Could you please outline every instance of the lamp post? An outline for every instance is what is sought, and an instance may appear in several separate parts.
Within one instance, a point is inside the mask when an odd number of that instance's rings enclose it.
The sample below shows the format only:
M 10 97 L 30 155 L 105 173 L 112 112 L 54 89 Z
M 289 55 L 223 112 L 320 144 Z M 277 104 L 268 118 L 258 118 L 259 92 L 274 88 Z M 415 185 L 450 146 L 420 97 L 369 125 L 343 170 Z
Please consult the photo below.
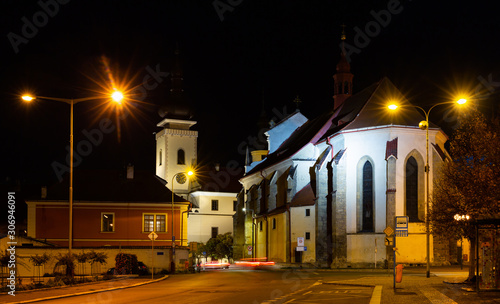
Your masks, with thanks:
M 426 268 L 426 277 L 429 278 L 430 276 L 430 229 L 429 218 L 430 202 L 429 179 L 430 174 L 429 159 L 429 115 L 432 109 L 439 105 L 446 104 L 450 104 L 457 103 L 460 105 L 466 104 L 467 100 L 463 98 L 461 98 L 456 101 L 452 102 L 450 101 L 438 103 L 434 105 L 426 111 L 422 107 L 413 105 L 413 107 L 417 108 L 423 112 L 425 116 L 425 120 L 419 123 L 419 128 L 426 131 L 426 163 L 425 167 L 426 181 L 426 197 L 425 195 L 426 203 L 425 217 L 426 235 L 426 257 L 427 261 Z M 396 110 L 399 106 L 392 104 L 387 107 L 391 110 Z
M 254 244 L 255 224 L 254 219 L 255 221 L 255 214 L 253 209 L 245 208 L 243 208 L 242 211 L 245 212 L 245 216 L 247 214 L 247 210 L 251 211 L 252 213 L 252 259 L 254 258 L 255 254 L 254 255 L 255 251 Z
M 172 255 L 171 268 L 171 272 L 175 273 L 175 244 L 174 223 L 174 178 L 178 177 L 177 178 L 176 180 L 179 184 L 183 184 L 185 183 L 187 178 L 185 175 L 190 176 L 194 174 L 194 172 L 190 170 L 186 172 L 179 172 L 173 175 L 172 178 L 171 190 L 172 194 L 171 207 L 171 223 L 172 245 Z M 180 245 L 182 246 L 182 239 Z
M 91 100 L 102 99 L 102 96 L 96 97 L 90 97 L 74 99 L 60 98 L 39 96 L 23 95 L 21 98 L 26 102 L 30 102 L 37 99 L 48 100 L 63 102 L 70 105 L 70 169 L 69 192 L 69 229 L 68 248 L 68 252 L 70 256 L 72 253 L 72 246 L 73 238 L 72 234 L 73 230 L 73 163 L 73 158 L 74 150 L 73 146 L 74 122 L 74 104 L 85 101 Z M 112 100 L 120 105 L 123 98 L 123 94 L 119 91 L 115 90 L 111 95 Z

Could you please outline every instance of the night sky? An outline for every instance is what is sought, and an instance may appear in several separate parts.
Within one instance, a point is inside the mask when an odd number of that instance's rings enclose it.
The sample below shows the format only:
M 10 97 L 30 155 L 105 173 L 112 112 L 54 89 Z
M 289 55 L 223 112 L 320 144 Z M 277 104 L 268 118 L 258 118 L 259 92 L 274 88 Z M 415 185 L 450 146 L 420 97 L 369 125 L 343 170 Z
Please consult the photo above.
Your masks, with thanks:
M 279 119 L 295 110 L 294 98 L 298 95 L 302 101 L 299 109 L 310 119 L 333 107 L 333 76 L 340 54 L 341 23 L 345 25 L 355 93 L 387 75 L 413 103 L 424 107 L 450 99 L 458 89 L 479 93 L 478 106 L 491 109 L 500 82 L 499 69 L 500 52 L 498 10 L 492 1 L 440 1 L 439 5 L 433 1 L 266 1 L 244 0 L 190 1 L 58 1 L 53 0 L 29 1 L 10 0 L 0 3 L 1 40 L 0 45 L 1 64 L 0 75 L 1 178 L 3 184 L 18 190 L 57 182 L 57 176 L 52 167 L 53 161 L 64 165 L 69 141 L 69 105 L 51 101 L 41 101 L 27 105 L 17 97 L 27 90 L 41 96 L 76 98 L 92 96 L 115 83 L 126 87 L 135 99 L 128 103 L 124 114 L 106 105 L 106 99 L 81 103 L 75 106 L 75 146 L 85 138 L 84 131 L 95 134 L 104 119 L 110 118 L 112 130 L 96 138 L 90 152 L 77 164 L 76 169 L 121 168 L 130 162 L 140 169 L 154 170 L 156 124 L 161 120 L 159 108 L 185 108 L 188 104 L 198 124 L 193 128 L 199 131 L 199 162 L 204 163 L 219 162 L 223 165 L 232 160 L 245 164 L 241 151 L 250 136 L 258 136 L 260 115 L 264 110 L 266 121 Z M 164 74 L 172 70 L 176 44 L 181 54 L 186 102 L 179 106 L 169 99 L 170 77 Z M 456 120 L 437 108 L 430 119 L 450 131 Z M 141 91 L 145 77 L 149 77 L 148 90 Z M 252 142 L 250 148 L 258 148 L 260 143 Z M 138 97 L 138 91 L 147 93 Z

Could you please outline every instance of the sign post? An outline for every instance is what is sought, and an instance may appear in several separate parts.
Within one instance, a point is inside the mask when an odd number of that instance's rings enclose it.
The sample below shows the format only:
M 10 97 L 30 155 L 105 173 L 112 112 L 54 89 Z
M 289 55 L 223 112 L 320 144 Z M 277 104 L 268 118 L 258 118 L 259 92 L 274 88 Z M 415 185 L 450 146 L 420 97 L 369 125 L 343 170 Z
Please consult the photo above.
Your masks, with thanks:
M 148 236 L 152 241 L 152 280 L 154 276 L 154 241 L 158 236 L 153 230 Z
M 395 219 L 395 232 L 393 238 L 394 263 L 393 278 L 393 285 L 394 291 L 396 288 L 396 253 L 397 249 L 396 244 L 396 236 L 403 237 L 408 237 L 408 217 L 406 216 L 396 216 Z

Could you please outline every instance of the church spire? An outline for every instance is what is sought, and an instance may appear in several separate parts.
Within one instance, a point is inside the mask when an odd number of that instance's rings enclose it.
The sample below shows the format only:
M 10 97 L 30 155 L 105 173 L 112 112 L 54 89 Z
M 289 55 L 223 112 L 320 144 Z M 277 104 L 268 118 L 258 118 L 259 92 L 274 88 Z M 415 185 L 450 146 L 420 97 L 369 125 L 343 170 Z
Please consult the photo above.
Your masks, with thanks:
M 340 48 L 341 46 L 341 54 L 340 59 L 336 67 L 336 73 L 333 77 L 334 81 L 334 109 L 336 109 L 343 104 L 346 99 L 352 95 L 352 83 L 353 75 L 350 71 L 350 65 L 345 55 L 345 50 L 344 43 L 346 39 L 345 29 L 345 25 L 341 25 L 343 29 L 342 30 Z

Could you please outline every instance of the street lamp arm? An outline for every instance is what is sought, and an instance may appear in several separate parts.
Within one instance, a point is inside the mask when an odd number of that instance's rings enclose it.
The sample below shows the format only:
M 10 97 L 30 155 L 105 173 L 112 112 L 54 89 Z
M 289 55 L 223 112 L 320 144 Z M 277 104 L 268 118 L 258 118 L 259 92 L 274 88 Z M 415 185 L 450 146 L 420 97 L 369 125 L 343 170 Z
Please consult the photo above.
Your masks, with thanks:
M 62 98 L 52 97 L 38 96 L 33 97 L 36 99 L 43 99 L 47 100 L 58 101 L 63 102 L 69 104 L 73 103 L 74 104 L 85 101 L 92 100 L 102 99 L 106 97 L 101 96 L 97 96 L 80 98 L 75 99 L 69 98 Z

